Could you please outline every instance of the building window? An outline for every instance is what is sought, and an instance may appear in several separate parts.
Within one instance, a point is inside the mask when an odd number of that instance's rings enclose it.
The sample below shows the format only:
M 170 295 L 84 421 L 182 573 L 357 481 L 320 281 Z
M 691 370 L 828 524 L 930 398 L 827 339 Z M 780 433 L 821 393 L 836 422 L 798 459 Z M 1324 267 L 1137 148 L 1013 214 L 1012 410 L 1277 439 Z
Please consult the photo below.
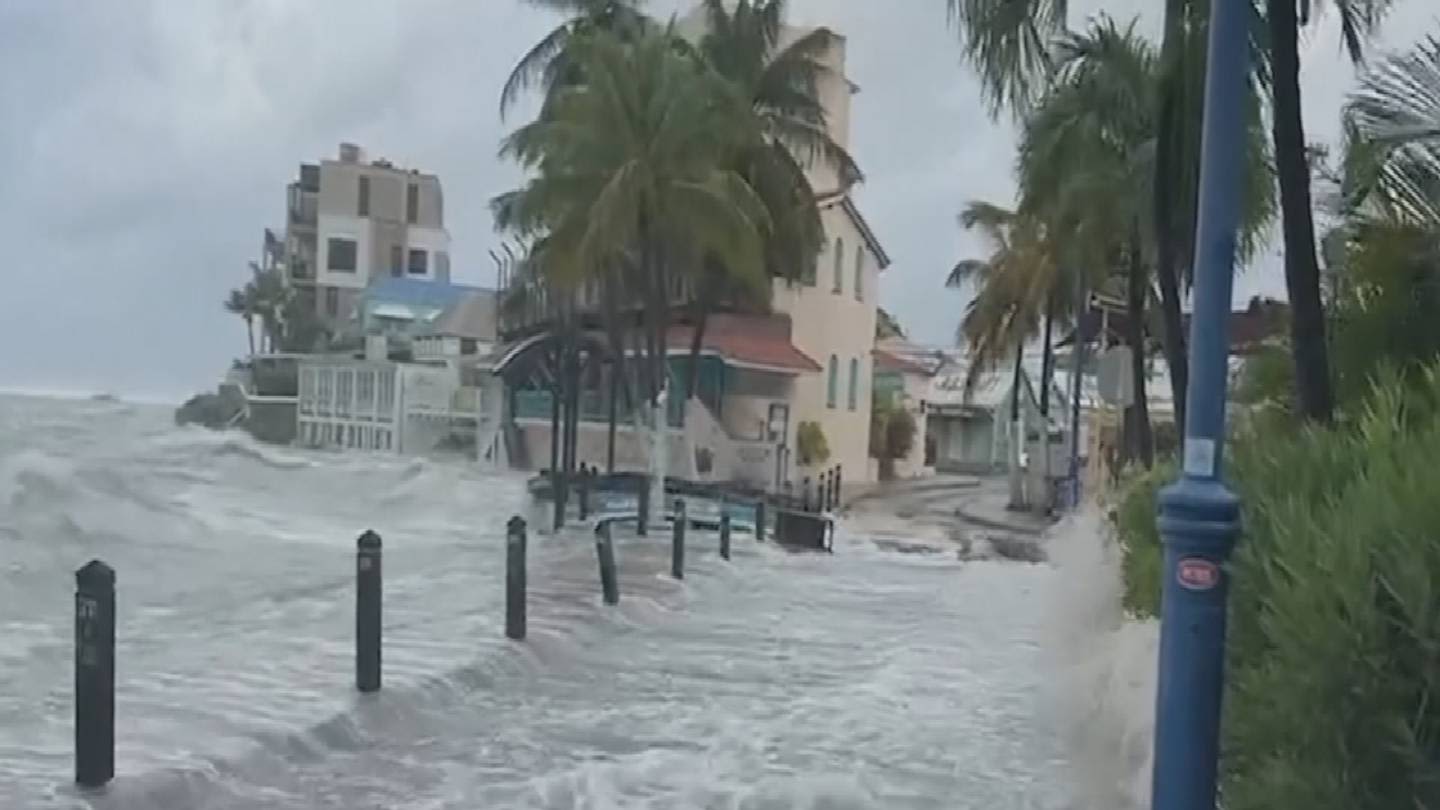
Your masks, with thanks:
M 415 225 L 418 221 L 418 185 L 414 183 L 410 183 L 407 187 L 406 206 L 406 212 L 407 222 Z
M 390 275 L 393 277 L 400 277 L 404 275 L 404 250 L 402 246 L 398 245 L 392 245 L 390 253 Z
M 370 177 L 362 175 L 358 178 L 357 213 L 358 217 L 368 217 L 370 214 Z
M 864 255 L 864 248 L 862 244 L 856 247 L 853 288 L 855 300 L 859 301 L 863 301 Z
M 849 373 L 847 399 L 848 408 L 851 412 L 857 410 L 858 404 L 859 368 L 859 362 L 858 358 L 851 358 L 849 362 Z
M 829 359 L 828 366 L 827 406 L 832 409 L 837 408 L 838 398 L 838 361 L 836 355 L 831 355 Z
M 843 268 L 844 258 L 843 239 L 837 238 L 835 244 L 834 269 L 834 279 L 833 292 L 837 294 L 843 293 Z
M 328 287 L 325 291 L 325 307 L 326 315 L 332 319 L 338 317 L 339 304 L 338 301 L 338 289 L 334 287 Z
M 407 272 L 411 275 L 426 275 L 428 271 L 428 256 L 426 251 L 422 250 L 411 249 L 408 254 Z
M 338 272 L 353 273 L 357 271 L 357 243 L 354 239 L 330 238 L 327 243 L 327 269 L 332 272 Z

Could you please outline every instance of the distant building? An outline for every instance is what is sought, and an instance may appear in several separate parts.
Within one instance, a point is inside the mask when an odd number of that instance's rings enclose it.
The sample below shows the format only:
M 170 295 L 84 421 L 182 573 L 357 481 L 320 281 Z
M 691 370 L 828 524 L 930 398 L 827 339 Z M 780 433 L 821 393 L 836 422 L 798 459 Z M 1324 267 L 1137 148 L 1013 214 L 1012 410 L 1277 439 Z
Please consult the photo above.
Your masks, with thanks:
M 284 236 L 279 248 L 288 279 L 332 332 L 340 332 L 350 323 L 364 290 L 378 280 L 390 278 L 448 283 L 450 278 L 450 237 L 444 225 L 444 202 L 440 181 L 435 175 L 398 167 L 382 159 L 370 161 L 358 145 L 341 143 L 337 158 L 300 165 L 299 176 L 287 186 L 287 216 Z

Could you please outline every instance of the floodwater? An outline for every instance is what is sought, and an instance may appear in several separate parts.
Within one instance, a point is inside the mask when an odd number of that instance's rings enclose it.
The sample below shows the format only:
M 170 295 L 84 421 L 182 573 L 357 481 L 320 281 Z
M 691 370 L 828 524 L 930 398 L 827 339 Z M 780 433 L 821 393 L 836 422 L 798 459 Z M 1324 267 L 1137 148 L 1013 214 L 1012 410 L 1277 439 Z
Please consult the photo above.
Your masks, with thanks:
M 733 563 L 719 560 L 713 533 L 692 531 L 684 582 L 668 577 L 668 536 L 617 538 L 623 600 L 616 609 L 601 605 L 593 544 L 582 532 L 531 538 L 530 638 L 519 644 L 502 639 L 503 523 L 526 511 L 521 477 L 485 474 L 459 463 L 306 452 L 260 446 L 245 437 L 172 427 L 168 410 L 118 403 L 0 397 L 0 808 L 240 809 L 245 808 L 959 808 L 1059 810 L 1089 806 L 1068 751 L 1097 744 L 1072 725 L 1080 713 L 1057 710 L 1052 640 L 1056 568 L 887 552 L 868 541 L 862 520 L 842 525 L 834 556 L 793 555 L 737 535 Z M 73 570 L 97 556 L 115 567 L 118 576 L 117 779 L 102 793 L 80 793 L 72 787 Z M 368 527 L 384 537 L 384 689 L 363 699 L 353 692 L 354 539 Z M 1138 765 L 1122 763 L 1118 779 L 1130 779 Z

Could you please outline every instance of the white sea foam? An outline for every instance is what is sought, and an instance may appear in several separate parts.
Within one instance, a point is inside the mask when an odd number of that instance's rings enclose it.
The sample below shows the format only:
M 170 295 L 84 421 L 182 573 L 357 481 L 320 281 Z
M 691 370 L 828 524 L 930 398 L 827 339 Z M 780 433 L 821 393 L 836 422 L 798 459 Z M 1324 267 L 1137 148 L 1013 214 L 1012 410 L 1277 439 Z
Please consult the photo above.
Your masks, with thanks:
M 466 465 L 269 448 L 244 438 L 172 428 L 165 410 L 96 411 L 93 404 L 0 400 L 0 597 L 0 807 L 139 810 L 393 806 L 436 808 L 960 808 L 1062 810 L 1080 807 L 1068 761 L 1100 740 L 1138 741 L 1130 726 L 1106 715 L 1133 709 L 1123 666 L 1087 668 L 1102 647 L 1056 644 L 1084 634 L 1105 640 L 1117 663 L 1146 658 L 1140 644 L 1092 599 L 1052 606 L 1050 594 L 1099 594 L 1109 561 L 1072 562 L 1060 537 L 1050 545 L 1058 566 L 960 562 L 953 554 L 904 555 L 875 545 L 863 524 L 842 527 L 836 555 L 794 555 L 740 538 L 731 564 L 719 561 L 713 533 L 692 531 L 685 582 L 668 577 L 668 536 L 617 537 L 622 601 L 614 610 L 600 605 L 593 540 L 584 530 L 531 537 L 530 639 L 517 645 L 502 637 L 503 521 L 526 506 L 521 478 L 483 474 Z M 118 779 L 104 795 L 80 798 L 70 788 L 71 572 L 93 556 L 114 564 L 119 578 Z M 353 687 L 353 538 L 371 526 L 385 537 L 385 683 L 379 696 L 357 701 Z M 1085 784 L 1125 784 L 1121 763 L 1081 761 Z M 1047 694 L 1068 712 L 1043 712 Z M 1096 581 L 1067 590 L 1085 572 Z

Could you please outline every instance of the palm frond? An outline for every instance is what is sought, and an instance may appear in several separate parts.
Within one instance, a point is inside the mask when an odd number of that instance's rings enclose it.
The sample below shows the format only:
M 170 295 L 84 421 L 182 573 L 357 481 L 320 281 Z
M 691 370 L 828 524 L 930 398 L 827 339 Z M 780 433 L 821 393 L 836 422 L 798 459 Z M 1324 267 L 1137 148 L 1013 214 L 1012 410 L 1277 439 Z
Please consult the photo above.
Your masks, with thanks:
M 1050 38 L 1064 30 L 1068 4 L 1067 0 L 947 0 L 950 21 L 958 27 L 965 56 L 980 77 L 983 95 L 993 117 L 1006 110 L 1021 116 L 1030 108 L 1045 86 L 1051 69 L 1049 46 Z

